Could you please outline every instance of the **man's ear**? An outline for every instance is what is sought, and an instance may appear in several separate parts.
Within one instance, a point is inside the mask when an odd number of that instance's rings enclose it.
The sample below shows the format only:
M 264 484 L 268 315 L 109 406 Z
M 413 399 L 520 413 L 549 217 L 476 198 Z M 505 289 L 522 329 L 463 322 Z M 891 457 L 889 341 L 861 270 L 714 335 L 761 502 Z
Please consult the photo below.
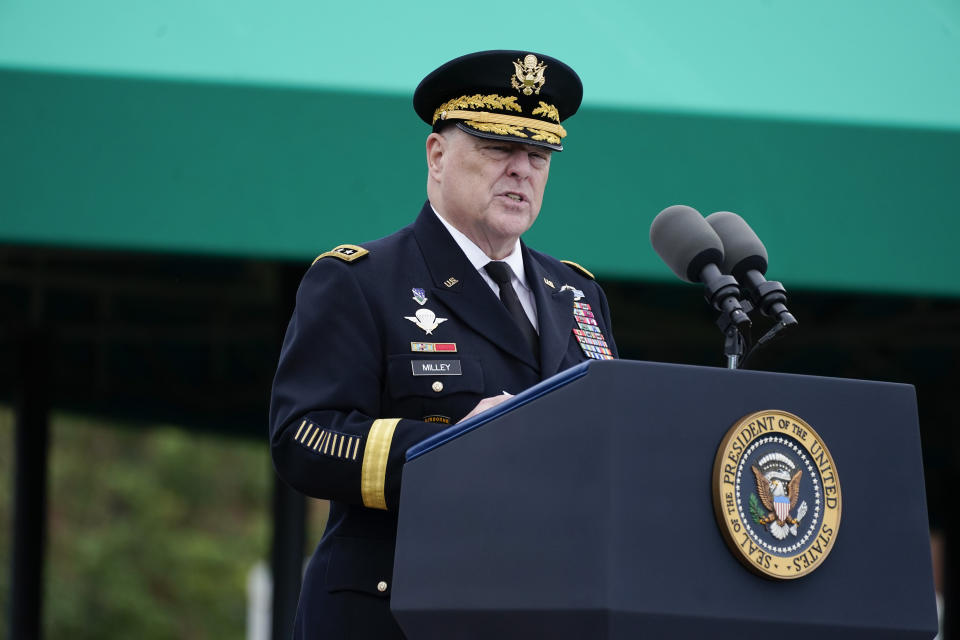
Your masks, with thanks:
M 448 141 L 443 135 L 434 132 L 429 135 L 426 141 L 426 152 L 429 176 L 438 182 L 442 173 L 443 163 Z

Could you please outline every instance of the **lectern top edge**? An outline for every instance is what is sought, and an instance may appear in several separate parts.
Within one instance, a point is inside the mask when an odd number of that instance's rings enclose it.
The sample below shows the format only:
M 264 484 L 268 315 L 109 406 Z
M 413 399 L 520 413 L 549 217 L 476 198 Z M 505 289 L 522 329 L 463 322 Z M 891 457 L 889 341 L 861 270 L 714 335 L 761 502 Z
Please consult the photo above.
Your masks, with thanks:
M 507 413 L 580 378 L 587 374 L 589 366 L 596 363 L 593 361 L 586 361 L 563 371 L 521 392 L 509 400 L 502 403 L 496 407 L 462 422 L 452 425 L 409 448 L 406 454 L 406 462 L 410 461 L 491 421 Z

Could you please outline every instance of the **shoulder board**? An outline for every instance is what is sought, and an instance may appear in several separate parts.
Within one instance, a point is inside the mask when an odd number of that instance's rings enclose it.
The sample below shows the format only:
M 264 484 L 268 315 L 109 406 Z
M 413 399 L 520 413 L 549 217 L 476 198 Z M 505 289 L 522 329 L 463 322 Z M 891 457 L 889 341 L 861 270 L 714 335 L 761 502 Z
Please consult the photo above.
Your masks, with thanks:
M 594 275 L 588 270 L 582 266 L 575 262 L 564 260 L 560 261 L 566 264 L 583 275 L 592 280 L 596 280 L 595 279 Z
M 359 246 L 351 244 L 342 244 L 329 251 L 322 253 L 311 263 L 314 264 L 321 259 L 328 257 L 334 257 L 347 262 L 352 262 L 367 255 L 369 251 Z

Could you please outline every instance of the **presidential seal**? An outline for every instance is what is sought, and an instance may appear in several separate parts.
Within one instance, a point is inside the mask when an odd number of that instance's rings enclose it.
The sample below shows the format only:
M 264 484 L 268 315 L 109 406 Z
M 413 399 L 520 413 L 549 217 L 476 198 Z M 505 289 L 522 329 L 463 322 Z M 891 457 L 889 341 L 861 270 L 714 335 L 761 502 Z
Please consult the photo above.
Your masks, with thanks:
M 718 449 L 713 470 L 713 492 L 714 508 L 720 530 L 735 556 L 754 573 L 774 579 L 793 579 L 809 574 L 821 564 L 834 545 L 841 516 L 841 491 L 834 462 L 824 442 L 811 426 L 795 415 L 780 410 L 767 410 L 751 414 L 741 419 L 727 432 Z

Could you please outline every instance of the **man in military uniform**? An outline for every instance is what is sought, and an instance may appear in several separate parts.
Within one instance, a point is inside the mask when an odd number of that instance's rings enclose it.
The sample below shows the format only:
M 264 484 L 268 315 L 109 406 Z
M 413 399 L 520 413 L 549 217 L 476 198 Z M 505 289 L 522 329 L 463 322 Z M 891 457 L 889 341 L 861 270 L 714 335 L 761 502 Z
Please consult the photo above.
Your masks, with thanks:
M 423 79 L 413 96 L 416 113 L 433 128 L 426 141 L 428 199 L 413 224 L 383 239 L 357 245 L 342 245 L 317 257 L 301 283 L 274 382 L 270 420 L 272 454 L 277 472 L 288 484 L 308 495 L 332 500 L 328 527 L 306 571 L 296 622 L 296 638 L 404 638 L 389 609 L 400 486 L 406 449 L 423 439 L 587 358 L 606 359 L 616 356 L 605 295 L 588 270 L 529 249 L 519 238 L 538 217 L 553 153 L 561 150 L 566 131 L 560 123 L 578 110 L 583 88 L 575 71 L 556 59 L 523 51 L 489 51 L 466 55 L 442 66 Z

